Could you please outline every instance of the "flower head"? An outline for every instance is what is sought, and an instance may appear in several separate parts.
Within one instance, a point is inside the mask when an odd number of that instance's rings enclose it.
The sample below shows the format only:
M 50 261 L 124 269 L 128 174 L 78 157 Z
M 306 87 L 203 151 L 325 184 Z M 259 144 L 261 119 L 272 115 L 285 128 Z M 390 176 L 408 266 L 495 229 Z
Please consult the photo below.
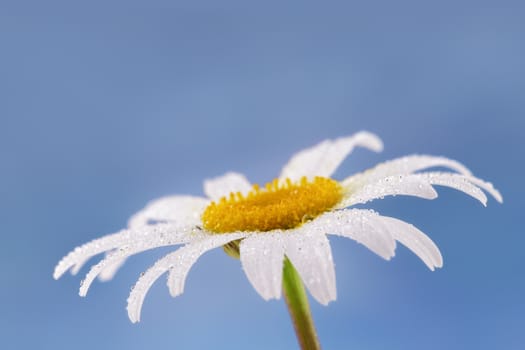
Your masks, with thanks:
M 250 184 L 243 175 L 232 172 L 204 182 L 204 188 L 207 198 L 187 196 L 173 196 L 156 199 L 130 218 L 127 229 L 100 238 L 78 247 L 62 259 L 56 267 L 53 275 L 56 280 L 68 270 L 75 274 L 89 258 L 101 253 L 106 253 L 105 258 L 91 268 L 80 287 L 80 295 L 84 297 L 95 278 L 110 279 L 129 256 L 157 247 L 183 245 L 160 259 L 139 278 L 128 298 L 128 315 L 132 322 L 138 322 L 144 298 L 151 285 L 164 273 L 168 273 L 168 285 L 171 295 L 175 297 L 183 292 L 186 277 L 193 264 L 207 251 L 221 246 L 238 256 L 248 279 L 259 294 L 266 300 L 281 297 L 283 264 L 285 257 L 293 264 L 313 297 L 323 305 L 336 299 L 336 287 L 334 266 L 327 233 L 352 238 L 388 261 L 394 255 L 397 241 L 409 248 L 432 270 L 442 266 L 442 257 L 439 250 L 429 237 L 412 225 L 398 219 L 381 215 L 371 210 L 348 208 L 353 205 L 392 195 L 407 195 L 430 199 L 438 197 L 433 185 L 450 187 L 468 194 L 486 205 L 487 198 L 483 190 L 502 203 L 501 194 L 491 184 L 474 177 L 466 167 L 456 161 L 441 157 L 418 155 L 407 156 L 382 163 L 371 169 L 339 181 L 330 178 L 339 165 L 357 145 L 380 152 L 383 144 L 378 137 L 368 132 L 361 132 L 351 136 L 322 142 L 293 156 L 283 169 L 279 177 L 262 187 Z M 421 171 L 434 167 L 446 168 L 452 171 Z

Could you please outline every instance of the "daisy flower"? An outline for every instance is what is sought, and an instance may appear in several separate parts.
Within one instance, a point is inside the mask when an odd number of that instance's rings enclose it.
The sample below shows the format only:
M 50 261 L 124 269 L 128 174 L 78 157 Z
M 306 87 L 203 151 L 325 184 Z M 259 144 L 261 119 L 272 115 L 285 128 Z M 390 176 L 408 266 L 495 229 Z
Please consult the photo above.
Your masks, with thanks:
M 283 290 L 290 309 L 306 302 L 303 284 L 315 300 L 324 305 L 336 299 L 336 280 L 328 234 L 348 237 L 360 243 L 387 261 L 395 255 L 396 242 L 400 242 L 416 254 L 431 271 L 443 265 L 440 251 L 430 238 L 411 224 L 364 209 L 351 209 L 352 206 L 388 196 L 407 195 L 428 199 L 438 197 L 433 185 L 451 187 L 473 197 L 486 206 L 487 198 L 483 190 L 502 203 L 501 194 L 489 183 L 474 177 L 468 169 L 458 162 L 447 158 L 424 155 L 411 155 L 382 163 L 371 169 L 338 181 L 330 177 L 357 145 L 378 152 L 384 147 L 376 135 L 366 132 L 360 132 L 351 136 L 325 141 L 295 154 L 283 168 L 279 177 L 264 186 L 251 185 L 243 175 L 232 172 L 204 182 L 205 198 L 190 196 L 168 196 L 153 201 L 130 218 L 127 229 L 94 240 L 76 248 L 61 260 L 56 267 L 53 276 L 56 280 L 69 270 L 75 275 L 91 257 L 106 252 L 105 257 L 90 269 L 80 287 L 80 295 L 85 296 L 91 284 L 97 277 L 102 280 L 109 280 L 129 256 L 158 247 L 182 245 L 162 258 L 140 276 L 129 296 L 127 310 L 131 322 L 139 322 L 142 305 L 146 294 L 154 282 L 165 273 L 170 294 L 175 297 L 183 292 L 186 277 L 190 269 L 200 256 L 211 249 L 222 247 L 231 256 L 238 257 L 248 280 L 263 299 L 279 299 Z M 292 314 L 299 337 L 301 317 Z M 421 171 L 435 167 L 445 168 L 450 171 Z M 299 340 L 304 347 L 307 340 Z

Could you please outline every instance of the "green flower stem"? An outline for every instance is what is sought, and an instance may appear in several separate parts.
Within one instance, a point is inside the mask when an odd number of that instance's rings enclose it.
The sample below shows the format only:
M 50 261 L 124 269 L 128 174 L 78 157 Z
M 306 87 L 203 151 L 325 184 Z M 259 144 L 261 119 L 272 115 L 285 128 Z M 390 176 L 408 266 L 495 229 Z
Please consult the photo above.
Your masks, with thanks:
M 306 350 L 319 350 L 321 347 L 317 336 L 306 293 L 300 277 L 298 273 L 288 258 L 285 258 L 283 272 L 283 287 L 284 295 L 288 308 L 301 349 Z

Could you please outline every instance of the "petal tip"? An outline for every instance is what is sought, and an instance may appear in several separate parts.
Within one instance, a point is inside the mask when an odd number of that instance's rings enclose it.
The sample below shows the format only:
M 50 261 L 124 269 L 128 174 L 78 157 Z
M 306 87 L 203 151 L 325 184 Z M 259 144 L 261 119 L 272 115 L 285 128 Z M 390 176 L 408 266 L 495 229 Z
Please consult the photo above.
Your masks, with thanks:
M 318 300 L 318 302 L 324 306 L 327 306 L 332 302 L 336 301 L 337 297 L 336 293 L 334 293 L 321 300 Z
M 138 323 L 140 320 L 140 316 L 142 304 L 142 300 L 141 299 L 138 303 L 135 298 L 132 298 L 132 294 L 131 293 L 129 298 L 128 296 L 128 303 L 127 307 L 128 317 L 132 323 Z
M 179 296 L 183 294 L 183 289 L 177 288 L 171 284 L 168 284 L 168 288 L 170 295 L 170 296 L 174 298 Z
M 498 203 L 503 204 L 503 198 L 501 194 L 498 190 L 494 189 L 493 197 L 495 198 Z
M 431 271 L 436 271 L 434 270 L 439 269 L 443 267 L 443 263 L 441 262 L 437 262 L 432 265 L 427 265 L 428 267 Z
M 430 186 L 427 195 L 426 199 L 433 200 L 439 197 L 438 193 L 434 188 L 433 186 Z M 424 196 L 423 198 L 425 198 Z
M 376 152 L 382 152 L 384 148 L 384 146 L 382 140 L 376 134 L 366 131 L 359 131 L 355 136 L 359 138 L 365 145 L 366 143 L 366 147 Z
M 281 299 L 281 294 L 275 294 L 275 293 L 263 295 L 259 293 L 260 296 L 266 301 L 277 300 Z
M 128 311 L 128 318 L 130 319 L 131 323 L 135 324 L 140 322 L 140 315 L 133 314 L 133 313 Z

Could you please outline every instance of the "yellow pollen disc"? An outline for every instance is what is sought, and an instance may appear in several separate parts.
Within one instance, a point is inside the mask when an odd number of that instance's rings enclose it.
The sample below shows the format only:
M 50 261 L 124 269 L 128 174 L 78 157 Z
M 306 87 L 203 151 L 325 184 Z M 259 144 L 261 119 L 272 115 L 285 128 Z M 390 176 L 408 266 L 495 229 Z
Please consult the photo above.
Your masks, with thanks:
M 303 176 L 300 181 L 293 183 L 288 179 L 281 183 L 276 179 L 260 188 L 256 183 L 248 194 L 244 195 L 240 193 L 230 193 L 229 197 L 223 197 L 217 202 L 212 202 L 205 210 L 202 216 L 203 227 L 207 230 L 217 233 L 223 233 L 239 231 L 268 231 L 276 229 L 289 229 L 297 227 L 334 207 L 342 199 L 343 191 L 341 186 L 337 181 L 323 177 L 315 177 L 312 181 Z

